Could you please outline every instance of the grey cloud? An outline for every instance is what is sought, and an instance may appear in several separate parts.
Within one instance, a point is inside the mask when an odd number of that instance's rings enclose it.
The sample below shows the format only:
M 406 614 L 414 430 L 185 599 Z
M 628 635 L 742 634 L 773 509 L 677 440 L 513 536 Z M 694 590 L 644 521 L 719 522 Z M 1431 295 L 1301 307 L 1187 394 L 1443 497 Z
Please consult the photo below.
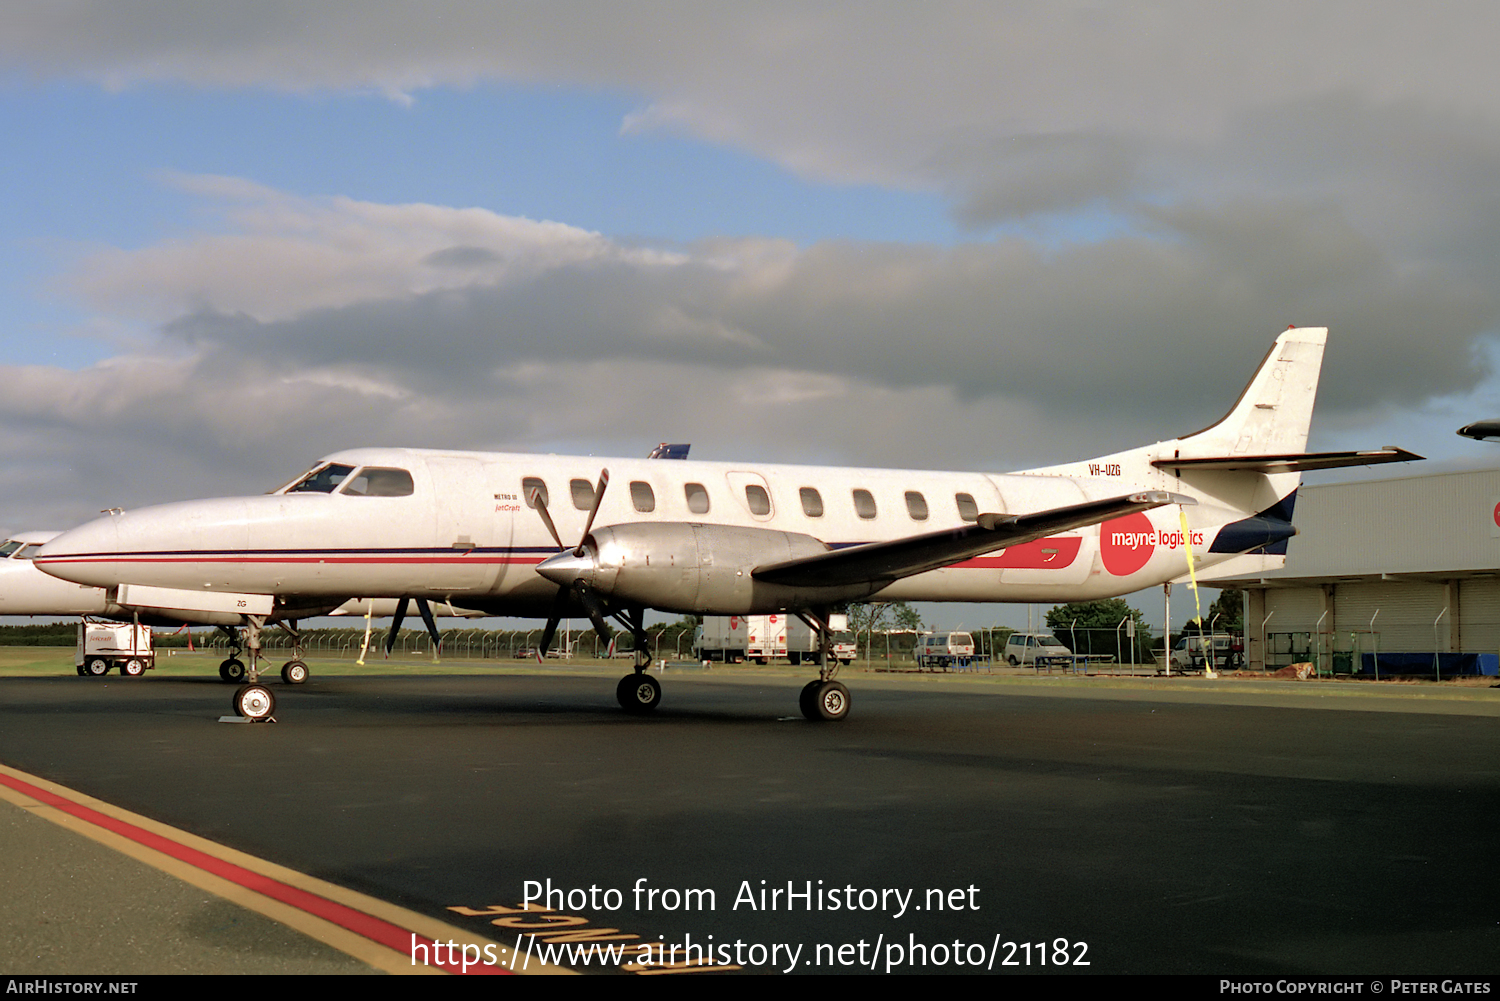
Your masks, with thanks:
M 427 266 L 437 268 L 467 269 L 486 266 L 500 261 L 500 255 L 486 248 L 471 246 L 455 246 L 431 253 L 422 258 L 421 263 Z
M 522 362 L 603 361 L 695 364 L 728 370 L 747 365 L 777 365 L 893 387 L 947 386 L 967 398 L 1002 397 L 1025 402 L 1042 414 L 1149 414 L 1166 398 L 1230 399 L 1272 335 L 1289 323 L 1333 326 L 1340 365 L 1330 367 L 1322 402 L 1336 408 L 1361 407 L 1375 384 L 1385 399 L 1409 403 L 1474 385 L 1486 372 L 1472 357 L 1473 339 L 1496 327 L 1500 293 L 1445 271 L 1396 263 L 1326 204 L 1239 202 L 1155 210 L 1148 217 L 1154 236 L 1120 238 L 1057 251 L 1018 237 L 950 249 L 843 243 L 818 244 L 779 266 L 773 280 L 757 281 L 754 268 L 689 262 L 661 268 L 613 258 L 571 263 L 506 286 L 475 286 L 311 311 L 276 323 L 203 312 L 171 323 L 168 333 L 189 343 L 326 367 L 363 359 L 426 393 L 448 385 L 481 386 L 493 371 Z

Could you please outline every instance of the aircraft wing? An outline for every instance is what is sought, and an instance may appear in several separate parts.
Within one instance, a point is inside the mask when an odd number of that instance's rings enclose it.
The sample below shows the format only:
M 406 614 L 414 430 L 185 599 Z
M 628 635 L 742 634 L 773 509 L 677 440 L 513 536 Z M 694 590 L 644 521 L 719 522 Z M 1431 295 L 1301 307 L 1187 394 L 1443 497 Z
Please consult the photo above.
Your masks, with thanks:
M 845 585 L 878 580 L 895 580 L 954 564 L 986 553 L 1030 542 L 1045 536 L 1172 504 L 1195 504 L 1191 498 L 1163 491 L 1149 491 L 1116 498 L 1089 502 L 1028 514 L 980 514 L 976 524 L 884 542 L 872 543 L 758 567 L 751 572 L 753 578 L 775 584 L 812 587 Z

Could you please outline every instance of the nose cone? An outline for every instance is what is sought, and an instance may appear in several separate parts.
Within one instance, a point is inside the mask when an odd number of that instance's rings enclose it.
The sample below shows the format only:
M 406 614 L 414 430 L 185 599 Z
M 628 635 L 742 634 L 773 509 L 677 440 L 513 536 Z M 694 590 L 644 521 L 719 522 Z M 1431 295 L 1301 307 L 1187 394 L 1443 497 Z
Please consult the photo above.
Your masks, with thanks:
M 593 557 L 586 552 L 584 556 L 576 556 L 571 549 L 545 560 L 536 566 L 537 572 L 548 580 L 563 586 L 569 586 L 579 581 L 590 582 L 596 567 Z
M 55 577 L 76 583 L 100 587 L 113 586 L 117 581 L 113 578 L 112 567 L 106 568 L 105 564 L 112 564 L 120 549 L 116 516 L 112 516 L 98 519 L 61 534 L 41 548 L 34 562 L 38 568 Z

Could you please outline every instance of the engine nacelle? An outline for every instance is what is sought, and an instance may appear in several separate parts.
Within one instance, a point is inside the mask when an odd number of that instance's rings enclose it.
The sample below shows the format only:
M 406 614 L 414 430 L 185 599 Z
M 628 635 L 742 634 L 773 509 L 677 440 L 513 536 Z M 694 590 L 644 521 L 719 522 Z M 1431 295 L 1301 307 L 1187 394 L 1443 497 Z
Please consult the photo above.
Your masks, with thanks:
M 714 614 L 749 614 L 818 606 L 866 597 L 884 585 L 886 581 L 829 588 L 790 587 L 757 581 L 750 576 L 753 568 L 828 552 L 828 546 L 808 535 L 755 528 L 681 523 L 636 523 L 598 528 L 583 541 L 584 556 L 559 555 L 537 569 L 559 585 L 580 582 L 607 599 L 671 612 Z

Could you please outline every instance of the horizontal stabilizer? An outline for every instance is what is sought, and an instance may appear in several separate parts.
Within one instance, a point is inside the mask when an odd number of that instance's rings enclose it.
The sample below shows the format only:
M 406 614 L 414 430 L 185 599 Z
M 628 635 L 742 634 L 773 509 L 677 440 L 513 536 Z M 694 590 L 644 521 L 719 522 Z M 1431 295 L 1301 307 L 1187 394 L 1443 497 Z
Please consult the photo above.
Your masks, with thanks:
M 1342 452 L 1305 453 L 1160 459 L 1151 462 L 1154 467 L 1166 469 L 1204 469 L 1259 472 L 1268 474 L 1296 472 L 1419 460 L 1425 458 L 1392 445 L 1378 450 Z
M 1053 534 L 1172 504 L 1194 504 L 1193 499 L 1164 491 L 1150 491 L 1116 498 L 1090 502 L 1028 514 L 1012 515 L 988 513 L 979 515 L 977 522 L 963 527 L 894 540 L 863 545 L 759 567 L 751 572 L 756 580 L 789 586 L 830 587 L 902 578 L 940 568 L 987 553 L 1022 544 Z

